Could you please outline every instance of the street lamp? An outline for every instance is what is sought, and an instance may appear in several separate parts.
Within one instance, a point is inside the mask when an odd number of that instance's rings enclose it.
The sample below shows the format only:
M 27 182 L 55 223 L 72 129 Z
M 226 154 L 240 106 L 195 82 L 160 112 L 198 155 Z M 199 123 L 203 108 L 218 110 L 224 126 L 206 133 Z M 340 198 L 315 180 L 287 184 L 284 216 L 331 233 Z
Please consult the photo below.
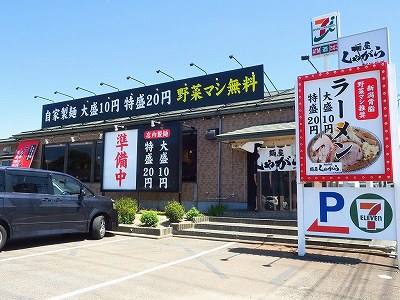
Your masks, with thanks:
M 162 123 L 160 121 L 152 120 L 150 121 L 151 127 L 156 127 L 154 126 L 159 125 Z
M 105 85 L 115 89 L 119 91 L 120 91 L 118 88 L 103 82 L 100 83 L 101 86 Z
M 76 90 L 84 90 L 85 91 L 93 94 L 95 95 L 97 94 L 91 91 L 80 87 L 76 87 Z
M 233 55 L 229 55 L 229 58 L 232 59 L 234 59 L 243 69 L 243 66 Z
M 309 56 L 307 55 L 303 56 L 301 56 L 301 60 L 305 61 L 306 60 L 309 62 L 316 71 L 318 73 L 320 73 L 318 70 L 310 60 Z
M 201 70 L 202 71 L 207 75 L 207 72 L 206 71 L 195 64 L 194 63 L 190 63 L 190 66 L 194 66 Z
M 278 92 L 278 90 L 269 77 L 266 73 L 267 72 L 263 71 L 264 74 L 267 78 L 276 91 Z
M 167 74 L 160 70 L 157 70 L 156 73 L 161 73 L 171 78 L 175 81 L 175 79 L 171 76 Z
M 69 95 L 56 91 L 55 90 L 54 94 L 59 94 L 69 97 L 73 99 L 75 99 L 75 98 Z
M 54 103 L 54 101 L 50 99 L 44 97 L 38 96 L 34 96 L 34 98 L 40 98 L 50 102 Z
M 129 80 L 130 79 L 138 82 L 144 85 L 145 86 L 147 85 L 141 81 L 138 80 L 130 76 L 127 76 L 126 79 Z

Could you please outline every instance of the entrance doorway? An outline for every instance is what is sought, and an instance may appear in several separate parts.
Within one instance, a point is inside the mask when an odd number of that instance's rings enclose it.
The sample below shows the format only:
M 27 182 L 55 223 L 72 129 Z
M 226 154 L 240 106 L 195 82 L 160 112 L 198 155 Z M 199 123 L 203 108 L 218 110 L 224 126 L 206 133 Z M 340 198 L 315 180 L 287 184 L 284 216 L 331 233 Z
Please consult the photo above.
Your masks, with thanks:
M 259 172 L 257 179 L 257 195 L 261 201 L 262 210 L 281 211 L 295 211 L 297 208 L 296 181 L 296 171 L 272 171 L 270 172 Z

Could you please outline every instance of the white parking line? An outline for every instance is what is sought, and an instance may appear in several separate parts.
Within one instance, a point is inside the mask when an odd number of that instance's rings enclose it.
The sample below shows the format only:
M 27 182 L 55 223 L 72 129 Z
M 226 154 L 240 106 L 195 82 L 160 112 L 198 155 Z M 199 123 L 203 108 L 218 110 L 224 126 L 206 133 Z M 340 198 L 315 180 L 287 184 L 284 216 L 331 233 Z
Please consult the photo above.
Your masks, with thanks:
M 184 258 L 174 261 L 157 266 L 140 272 L 131 274 L 126 276 L 109 281 L 98 284 L 91 286 L 58 296 L 51 298 L 47 300 L 59 300 L 68 298 L 82 294 L 91 291 L 120 283 L 152 272 L 172 266 L 194 259 L 205 255 L 231 246 L 235 244 L 235 242 L 231 242 L 220 246 L 200 253 Z
M 70 251 L 76 249 L 85 248 L 94 246 L 101 245 L 118 242 L 123 241 L 130 239 L 133 239 L 131 237 L 127 238 L 107 241 L 91 244 L 78 246 L 60 249 L 44 252 L 32 254 L 21 256 L 13 257 L 2 259 L 0 259 L 0 263 L 3 262 L 16 260 L 34 257 L 39 256 L 56 253 L 66 251 Z

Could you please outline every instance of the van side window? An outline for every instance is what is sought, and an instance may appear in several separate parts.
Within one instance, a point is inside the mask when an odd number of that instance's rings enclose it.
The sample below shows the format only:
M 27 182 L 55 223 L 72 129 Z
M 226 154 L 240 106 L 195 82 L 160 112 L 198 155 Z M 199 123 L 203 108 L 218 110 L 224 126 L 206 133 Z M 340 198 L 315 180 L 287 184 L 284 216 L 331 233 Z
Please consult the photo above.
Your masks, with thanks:
M 0 192 L 5 192 L 5 173 L 4 171 L 0 171 Z
M 14 192 L 25 193 L 32 193 L 47 194 L 49 193 L 49 189 L 47 177 L 37 176 L 21 175 L 17 175 L 13 174 L 12 177 L 12 184 L 13 190 Z
M 81 186 L 77 181 L 69 177 L 56 174 L 52 174 L 52 182 L 55 196 L 56 195 L 76 195 L 80 194 Z
M 68 176 L 66 176 L 58 174 L 53 174 L 52 177 L 52 181 L 54 193 L 56 195 L 79 195 L 82 188 L 83 190 L 84 195 L 92 196 L 95 196 L 95 194 L 89 190 L 78 181 Z

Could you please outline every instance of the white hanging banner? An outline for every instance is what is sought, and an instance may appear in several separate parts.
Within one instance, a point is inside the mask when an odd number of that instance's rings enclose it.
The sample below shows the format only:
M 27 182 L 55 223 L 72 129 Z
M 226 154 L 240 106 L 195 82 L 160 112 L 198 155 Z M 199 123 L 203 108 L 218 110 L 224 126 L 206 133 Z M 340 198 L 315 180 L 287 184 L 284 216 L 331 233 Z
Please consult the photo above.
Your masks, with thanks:
M 283 146 L 285 147 L 261 148 L 258 149 L 258 154 L 259 156 L 257 162 L 257 168 L 259 172 L 282 171 L 292 171 L 296 169 L 296 161 L 295 156 L 293 152 L 292 146 Z
M 259 156 L 257 160 L 257 168 L 259 172 L 265 172 L 274 171 L 277 169 L 275 164 L 276 160 L 276 148 L 259 148 L 258 150 L 258 154 Z

